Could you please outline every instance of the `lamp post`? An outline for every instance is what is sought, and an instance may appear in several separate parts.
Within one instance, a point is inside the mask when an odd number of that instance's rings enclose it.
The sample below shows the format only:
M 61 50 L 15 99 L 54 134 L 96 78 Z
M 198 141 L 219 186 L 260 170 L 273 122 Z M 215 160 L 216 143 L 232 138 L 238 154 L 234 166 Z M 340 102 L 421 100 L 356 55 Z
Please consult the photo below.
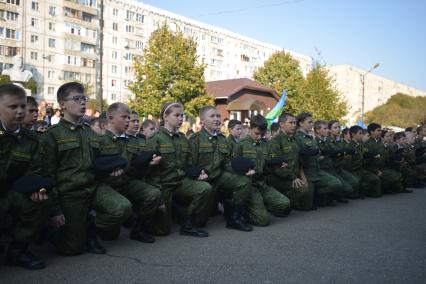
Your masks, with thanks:
M 361 114 L 361 120 L 364 124 L 364 119 L 365 111 L 364 113 L 365 103 L 365 76 L 369 73 L 374 69 L 378 68 L 380 65 L 381 64 L 377 63 L 375 65 L 371 67 L 368 71 L 360 75 L 361 82 L 362 86 L 362 97 Z

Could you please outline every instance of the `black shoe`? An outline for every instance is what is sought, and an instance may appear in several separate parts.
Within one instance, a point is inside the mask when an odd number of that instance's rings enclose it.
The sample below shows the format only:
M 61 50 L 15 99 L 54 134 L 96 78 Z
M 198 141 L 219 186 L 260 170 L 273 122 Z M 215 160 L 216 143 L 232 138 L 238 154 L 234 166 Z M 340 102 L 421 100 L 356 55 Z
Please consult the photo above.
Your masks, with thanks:
M 413 191 L 413 190 L 405 188 L 404 188 L 402 192 L 403 193 L 412 193 Z
M 105 254 L 107 251 L 99 242 L 97 238 L 91 238 L 93 239 L 88 239 L 86 243 L 86 249 L 88 253 L 99 254 Z
M 191 236 L 196 237 L 208 237 L 209 235 L 209 233 L 203 230 L 190 227 L 191 228 L 185 227 L 187 226 L 182 226 L 180 230 L 180 234 L 183 235 Z
M 253 230 L 252 226 L 246 222 L 243 216 L 241 206 L 237 206 L 233 205 L 233 211 L 231 216 L 227 221 L 226 227 L 232 229 L 236 229 L 236 230 L 248 232 Z
M 12 244 L 11 244 L 8 249 L 6 257 L 6 264 L 12 266 L 20 266 L 28 269 L 35 270 L 42 269 L 46 267 L 44 260 L 41 259 L 32 254 L 26 247 L 19 247 Z
M 139 241 L 145 243 L 154 243 L 155 241 L 155 237 L 146 232 L 142 231 L 132 230 L 130 234 L 130 239 L 133 240 Z

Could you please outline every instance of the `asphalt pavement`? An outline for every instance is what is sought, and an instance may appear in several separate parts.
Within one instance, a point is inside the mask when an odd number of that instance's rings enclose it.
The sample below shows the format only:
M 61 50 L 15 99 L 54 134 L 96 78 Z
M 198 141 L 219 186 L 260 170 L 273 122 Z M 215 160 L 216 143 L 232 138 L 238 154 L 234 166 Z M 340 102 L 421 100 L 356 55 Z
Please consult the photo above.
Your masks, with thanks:
M 47 260 L 48 268 L 38 271 L 30 271 L 20 268 L 0 265 L 0 283 L 201 283 L 387 283 L 426 283 L 426 189 L 417 189 L 411 194 L 388 195 L 377 199 L 354 200 L 347 204 L 324 208 L 311 212 L 293 211 L 289 218 L 273 218 L 270 227 L 255 227 L 253 232 L 247 233 L 226 229 L 222 217 L 211 218 L 207 227 L 211 237 L 200 239 L 179 235 L 177 225 L 170 236 L 157 237 L 155 244 L 142 244 L 128 239 L 129 230 L 124 229 L 118 241 L 104 242 L 108 250 L 108 255 L 98 255 L 88 254 L 72 257 L 56 256 L 47 246 L 33 247 L 35 252 Z

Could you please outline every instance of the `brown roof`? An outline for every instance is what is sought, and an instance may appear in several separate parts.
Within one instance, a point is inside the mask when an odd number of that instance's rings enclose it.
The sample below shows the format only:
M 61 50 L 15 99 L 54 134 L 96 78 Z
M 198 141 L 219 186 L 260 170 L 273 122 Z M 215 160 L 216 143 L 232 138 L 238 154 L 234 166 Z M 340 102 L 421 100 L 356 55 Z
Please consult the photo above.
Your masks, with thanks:
M 206 82 L 206 89 L 208 93 L 213 95 L 217 98 L 227 98 L 238 92 L 243 89 L 247 89 L 269 93 L 273 96 L 279 101 L 279 96 L 276 91 L 259 83 L 259 82 L 246 78 L 240 78 L 238 79 L 221 80 Z

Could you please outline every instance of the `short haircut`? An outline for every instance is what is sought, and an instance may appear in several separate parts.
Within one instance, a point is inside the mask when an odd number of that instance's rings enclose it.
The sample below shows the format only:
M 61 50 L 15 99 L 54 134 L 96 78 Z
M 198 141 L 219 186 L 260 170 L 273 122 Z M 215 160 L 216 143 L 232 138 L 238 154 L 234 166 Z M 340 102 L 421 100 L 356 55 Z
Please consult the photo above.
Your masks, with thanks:
M 370 133 L 382 127 L 380 126 L 382 125 L 380 125 L 376 123 L 371 123 L 367 126 L 367 130 L 369 134 Z
M 131 111 L 129 107 L 125 104 L 120 102 L 118 102 L 111 104 L 108 108 L 107 113 L 107 117 L 113 116 L 115 115 L 117 111 L 121 110 L 125 110 L 126 111 L 130 114 Z
M 35 98 L 31 96 L 27 96 L 27 105 L 29 105 L 38 107 L 38 103 Z
M 355 125 L 349 128 L 349 132 L 351 136 L 352 138 L 352 136 L 360 131 L 363 131 L 363 128 L 361 126 Z
M 415 127 L 407 127 L 405 130 L 405 132 L 413 132 L 414 128 Z
M 292 113 L 288 112 L 286 112 L 284 113 L 279 116 L 278 123 L 281 123 L 286 122 L 289 117 L 295 117 Z
M 107 122 L 107 116 L 106 112 L 102 112 L 99 116 L 99 123 L 100 125 L 104 124 L 104 126 Z
M 417 127 L 417 134 L 421 134 L 419 133 L 423 130 L 422 129 L 426 127 L 426 124 L 421 124 L 421 125 Z
M 323 125 L 327 127 L 328 127 L 328 123 L 324 120 L 318 120 L 316 121 L 315 121 L 314 125 L 314 129 L 315 131 L 321 128 L 322 125 L 323 127 Z
M 233 120 L 229 120 L 228 125 L 228 129 L 232 129 L 236 126 L 238 125 L 242 125 L 242 122 L 240 120 L 232 119 Z
M 312 117 L 312 114 L 307 112 L 303 112 L 298 115 L 297 114 L 296 121 L 298 127 L 302 122 L 303 122 L 310 117 Z
M 262 131 L 266 131 L 267 129 L 268 124 L 266 118 L 263 116 L 259 114 L 256 115 L 251 117 L 250 122 L 250 129 L 258 128 L 258 129 Z
M 344 136 L 348 134 L 349 132 L 349 128 L 344 128 L 341 133 L 342 136 Z
M 11 83 L 7 83 L 9 84 L 4 84 L 0 85 L 0 99 L 1 99 L 6 95 L 23 97 L 27 97 L 25 90 L 21 87 Z
M 211 106 L 212 105 L 208 106 L 205 106 L 200 109 L 199 114 L 200 119 L 202 119 L 207 111 L 208 111 L 212 109 L 217 110 L 215 106 Z
M 85 92 L 84 87 L 81 83 L 75 82 L 68 82 L 70 83 L 66 83 L 60 86 L 57 92 L 57 101 L 60 102 L 64 100 L 71 92 L 83 93 Z
M 143 121 L 141 127 L 143 129 L 148 127 L 152 125 L 152 126 L 156 127 L 156 125 L 155 121 L 148 119 L 147 119 Z
M 90 118 L 89 122 L 90 126 L 94 126 L 97 122 L 98 124 L 100 120 L 99 117 L 93 117 L 91 118 Z
M 405 133 L 406 132 L 403 131 L 395 133 L 393 138 L 395 142 L 400 139 L 406 137 Z
M 136 115 L 135 114 L 139 116 L 139 113 L 137 111 L 133 110 L 132 109 L 130 114 L 132 115 Z
M 328 128 L 331 129 L 333 125 L 333 124 L 338 123 L 340 122 L 337 120 L 330 120 L 328 123 Z
M 275 122 L 271 124 L 271 132 L 275 132 L 279 131 L 280 127 L 279 123 Z

